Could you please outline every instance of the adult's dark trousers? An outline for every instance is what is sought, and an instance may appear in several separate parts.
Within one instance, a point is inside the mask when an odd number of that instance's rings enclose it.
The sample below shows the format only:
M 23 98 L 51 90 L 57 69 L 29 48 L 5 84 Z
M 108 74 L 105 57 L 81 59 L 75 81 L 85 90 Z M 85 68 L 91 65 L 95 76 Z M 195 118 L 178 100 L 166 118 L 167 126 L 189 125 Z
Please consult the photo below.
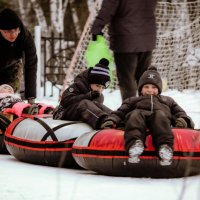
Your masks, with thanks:
M 114 57 L 116 66 L 117 76 L 119 84 L 122 100 L 124 100 L 129 97 L 136 96 L 137 92 L 137 86 L 140 78 L 144 71 L 146 71 L 149 66 L 151 65 L 152 54 L 151 50 L 147 52 L 129 53 L 118 53 L 114 52 Z
M 174 138 L 173 133 L 172 133 L 170 120 L 166 117 L 165 113 L 161 110 L 158 110 L 153 112 L 144 110 L 137 109 L 133 111 L 132 111 L 126 123 L 125 128 L 125 132 L 124 136 L 125 142 L 125 148 L 128 153 L 129 148 L 133 145 L 135 141 L 139 139 L 143 141 L 144 145 L 146 137 L 149 133 L 148 134 L 147 129 L 148 127 L 150 133 L 152 136 L 152 138 L 153 144 L 157 152 L 161 144 L 165 144 L 169 145 L 173 150 Z
M 9 84 L 13 89 L 15 93 L 20 91 L 21 83 L 24 78 L 23 77 L 23 71 L 24 65 L 21 59 L 14 61 L 13 63 L 8 66 L 7 66 L 0 70 L 0 84 Z

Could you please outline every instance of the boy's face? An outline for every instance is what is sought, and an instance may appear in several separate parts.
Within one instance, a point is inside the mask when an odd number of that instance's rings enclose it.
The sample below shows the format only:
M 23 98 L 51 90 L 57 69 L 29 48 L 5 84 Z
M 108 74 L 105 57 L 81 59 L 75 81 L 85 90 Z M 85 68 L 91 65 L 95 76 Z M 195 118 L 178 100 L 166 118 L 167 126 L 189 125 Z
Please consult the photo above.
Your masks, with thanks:
M 151 84 L 145 84 L 142 88 L 141 94 L 144 96 L 147 95 L 154 95 L 154 96 L 158 95 L 158 91 L 159 92 L 157 87 L 155 85 Z
M 90 86 L 92 90 L 93 91 L 97 91 L 101 94 L 105 88 L 103 85 L 95 84 L 90 84 Z

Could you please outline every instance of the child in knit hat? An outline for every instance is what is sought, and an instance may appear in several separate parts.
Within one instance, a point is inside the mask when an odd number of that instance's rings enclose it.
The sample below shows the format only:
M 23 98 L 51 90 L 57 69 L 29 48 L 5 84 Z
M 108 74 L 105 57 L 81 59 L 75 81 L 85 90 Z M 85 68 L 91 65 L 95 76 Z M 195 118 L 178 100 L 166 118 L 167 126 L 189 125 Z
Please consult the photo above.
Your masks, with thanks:
M 69 120 L 76 121 L 80 120 L 87 123 L 95 129 L 99 129 L 102 120 L 106 118 L 111 111 L 109 108 L 103 105 L 104 97 L 102 93 L 104 89 L 108 87 L 110 82 L 109 67 L 108 68 L 109 62 L 106 58 L 102 58 L 94 67 L 86 70 L 81 73 L 74 79 L 74 83 L 71 85 L 63 92 L 59 106 L 55 110 L 53 116 L 54 119 Z
M 186 113 L 171 97 L 161 95 L 162 89 L 162 80 L 160 76 L 155 67 L 151 67 L 146 71 L 144 72 L 139 81 L 138 88 L 139 97 L 131 97 L 123 101 L 122 105 L 117 109 L 119 110 L 113 112 L 101 126 L 103 128 L 113 127 L 113 125 L 118 126 L 123 121 L 125 124 L 125 132 L 124 136 L 125 142 L 125 150 L 128 152 L 129 156 L 128 162 L 133 163 L 137 163 L 140 161 L 139 156 L 143 153 L 146 136 L 148 135 L 147 128 L 152 135 L 152 140 L 158 156 L 161 165 L 169 165 L 172 163 L 173 151 L 174 137 L 172 131 L 172 126 L 184 128 L 194 128 L 194 124 L 190 117 Z M 109 125 L 105 124 L 109 121 Z M 113 124 L 110 125 L 112 120 Z

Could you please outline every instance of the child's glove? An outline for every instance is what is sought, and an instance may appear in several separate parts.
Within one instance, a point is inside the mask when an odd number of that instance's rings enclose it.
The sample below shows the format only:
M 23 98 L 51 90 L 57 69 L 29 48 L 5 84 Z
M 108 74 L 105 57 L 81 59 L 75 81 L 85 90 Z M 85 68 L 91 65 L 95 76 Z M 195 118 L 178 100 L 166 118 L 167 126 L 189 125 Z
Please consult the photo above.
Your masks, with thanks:
M 176 127 L 183 128 L 187 128 L 187 126 L 188 128 L 187 123 L 185 119 L 180 117 L 181 118 L 177 118 L 175 124 Z
M 92 34 L 92 40 L 95 41 L 97 40 L 97 36 L 100 35 L 104 36 L 103 35 L 103 33 L 101 32 L 97 34 Z
M 97 91 L 91 91 L 91 98 L 94 99 L 98 98 L 100 95 L 101 94 Z
M 112 128 L 116 128 L 116 124 L 111 120 L 107 120 L 105 121 L 101 124 L 100 129 Z

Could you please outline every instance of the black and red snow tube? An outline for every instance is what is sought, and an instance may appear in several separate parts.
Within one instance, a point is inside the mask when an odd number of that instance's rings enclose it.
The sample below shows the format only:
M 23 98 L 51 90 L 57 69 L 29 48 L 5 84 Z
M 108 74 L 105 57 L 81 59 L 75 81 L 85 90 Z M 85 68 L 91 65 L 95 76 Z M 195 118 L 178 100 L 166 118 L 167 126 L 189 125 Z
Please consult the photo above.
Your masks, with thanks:
M 20 117 L 16 119 L 10 124 L 6 130 L 5 135 L 5 144 L 10 154 L 19 160 L 26 162 L 37 164 L 53 166 L 68 167 L 75 168 L 79 167 L 72 157 L 72 146 L 76 138 L 85 133 L 86 132 L 91 132 L 93 129 L 88 125 L 82 122 L 74 121 L 55 120 L 51 118 L 45 118 L 33 116 L 29 118 Z
M 174 152 L 173 161 L 170 166 L 161 166 L 158 158 L 157 158 L 155 150 L 152 144 L 152 139 L 150 135 L 146 138 L 146 147 L 143 153 L 140 157 L 141 159 L 140 163 L 134 164 L 127 162 L 128 155 L 125 151 L 124 146 L 124 131 L 112 129 L 108 129 L 86 133 L 81 136 L 77 139 L 73 145 L 72 150 L 72 154 L 78 164 L 82 167 L 86 169 L 94 171 L 98 173 L 106 175 L 121 176 L 141 177 L 162 178 L 174 178 L 195 175 L 200 174 L 200 131 L 189 129 L 182 129 L 174 128 L 173 133 L 175 138 L 174 145 Z
M 13 120 L 19 117 L 30 118 L 38 117 L 42 118 L 41 117 L 47 118 L 45 117 L 52 117 L 52 115 L 51 113 L 53 112 L 54 108 L 52 105 L 48 105 L 43 103 L 31 104 L 23 102 L 17 102 L 10 108 L 5 108 L 3 112 L 0 113 L 0 154 L 7 154 L 9 153 L 6 148 L 4 141 L 4 137 L 5 131 L 6 129 Z

